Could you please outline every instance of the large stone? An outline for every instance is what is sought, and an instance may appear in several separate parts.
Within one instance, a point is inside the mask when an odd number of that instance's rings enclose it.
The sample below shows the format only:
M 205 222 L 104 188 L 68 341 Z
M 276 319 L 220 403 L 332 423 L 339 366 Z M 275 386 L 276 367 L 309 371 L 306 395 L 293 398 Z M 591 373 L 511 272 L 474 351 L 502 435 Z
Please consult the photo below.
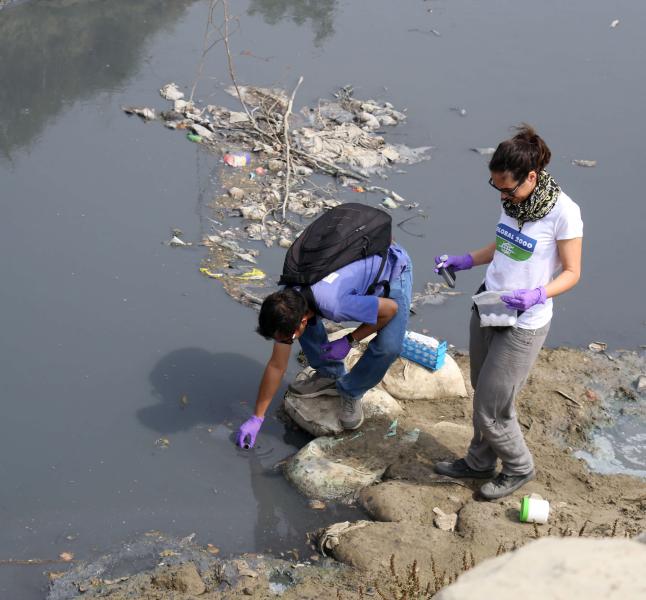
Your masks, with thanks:
M 464 487 L 441 484 L 429 485 L 420 485 L 395 481 L 389 481 L 363 489 L 359 497 L 360 503 L 372 518 L 379 521 L 392 522 L 410 521 L 430 525 L 434 523 L 436 515 L 433 509 L 438 506 L 447 513 L 457 512 L 473 493 Z
M 514 551 L 486 561 L 460 576 L 457 582 L 441 591 L 435 598 L 439 600 L 465 600 L 473 598 L 495 598 L 499 600 L 538 600 L 562 598 L 570 600 L 620 600 L 646 598 L 646 578 L 643 574 L 646 561 L 646 546 L 631 540 L 587 538 L 543 538 Z
M 396 569 L 400 572 L 415 562 L 425 570 L 435 563 L 438 572 L 452 575 L 462 563 L 464 553 L 459 539 L 454 533 L 440 530 L 434 526 L 407 521 L 395 523 L 361 522 L 351 524 L 344 530 L 336 531 L 332 540 L 327 541 L 326 551 L 339 561 L 362 570 L 384 573 L 389 569 L 391 556 L 395 557 Z M 319 534 L 319 545 L 327 534 L 324 532 Z
M 333 447 L 341 441 L 334 438 L 323 437 L 313 440 L 287 461 L 284 470 L 286 478 L 304 495 L 309 498 L 323 500 L 333 500 L 354 499 L 360 490 L 372 484 L 380 478 L 385 468 L 376 467 L 371 469 L 366 465 L 356 465 L 346 464 L 330 455 Z
M 151 583 L 156 587 L 171 592 L 179 592 L 196 596 L 205 593 L 206 587 L 194 563 L 189 562 L 184 564 L 175 566 L 171 566 L 165 571 L 158 573 L 152 577 Z

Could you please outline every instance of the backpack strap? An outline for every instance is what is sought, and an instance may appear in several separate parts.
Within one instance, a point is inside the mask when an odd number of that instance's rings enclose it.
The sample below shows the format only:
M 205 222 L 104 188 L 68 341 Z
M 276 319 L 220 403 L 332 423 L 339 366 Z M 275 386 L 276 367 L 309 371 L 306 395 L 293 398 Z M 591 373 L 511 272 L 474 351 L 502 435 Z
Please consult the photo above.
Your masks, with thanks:
M 390 292 L 390 285 L 389 281 L 385 280 L 380 280 L 385 268 L 386 263 L 388 259 L 388 249 L 381 255 L 381 261 L 379 269 L 377 274 L 373 282 L 366 291 L 366 295 L 373 295 L 377 287 L 377 286 L 381 285 L 383 289 L 383 297 L 388 299 Z

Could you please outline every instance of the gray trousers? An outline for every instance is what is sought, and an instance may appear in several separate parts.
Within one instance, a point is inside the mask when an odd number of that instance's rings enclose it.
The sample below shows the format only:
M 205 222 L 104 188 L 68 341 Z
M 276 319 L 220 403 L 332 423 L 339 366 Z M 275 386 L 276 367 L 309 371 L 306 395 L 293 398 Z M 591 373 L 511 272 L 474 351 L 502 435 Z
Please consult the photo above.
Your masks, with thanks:
M 551 323 L 537 330 L 530 330 L 511 327 L 480 327 L 479 315 L 473 309 L 470 324 L 470 360 L 471 382 L 474 389 L 473 410 L 474 435 L 465 460 L 470 468 L 480 470 L 489 470 L 495 468 L 497 459 L 501 460 L 503 473 L 510 475 L 526 475 L 534 469 L 533 459 L 526 444 L 518 422 L 514 401 L 517 394 L 522 388 L 544 342 Z

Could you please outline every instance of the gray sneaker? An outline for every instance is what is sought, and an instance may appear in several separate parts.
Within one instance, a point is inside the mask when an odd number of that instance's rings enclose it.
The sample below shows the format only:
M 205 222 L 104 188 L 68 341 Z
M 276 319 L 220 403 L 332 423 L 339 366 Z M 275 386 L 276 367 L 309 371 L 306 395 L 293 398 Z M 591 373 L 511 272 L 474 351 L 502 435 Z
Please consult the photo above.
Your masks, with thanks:
M 509 495 L 527 483 L 535 478 L 535 470 L 525 475 L 515 476 L 501 473 L 493 480 L 483 485 L 480 489 L 480 495 L 487 500 L 495 500 Z
M 470 468 L 464 459 L 461 458 L 451 462 L 449 461 L 441 461 L 435 464 L 434 469 L 436 473 L 454 478 L 491 479 L 495 474 L 495 469 L 480 471 Z
M 362 407 L 362 400 L 341 396 L 341 413 L 339 418 L 340 422 L 344 429 L 349 430 L 353 430 L 358 428 L 362 425 L 364 418 Z
M 288 390 L 294 394 L 304 398 L 311 398 L 323 395 L 339 395 L 336 386 L 336 379 L 320 375 L 316 372 L 310 376 L 306 376 L 298 377 L 288 386 Z

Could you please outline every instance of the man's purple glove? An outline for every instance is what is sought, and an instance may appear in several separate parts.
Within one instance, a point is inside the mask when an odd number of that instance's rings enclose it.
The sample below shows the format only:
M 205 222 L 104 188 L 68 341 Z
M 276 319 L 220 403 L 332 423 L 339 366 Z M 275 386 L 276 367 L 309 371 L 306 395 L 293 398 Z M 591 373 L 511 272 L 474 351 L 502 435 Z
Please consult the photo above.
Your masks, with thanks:
M 350 351 L 352 345 L 347 335 L 339 339 L 322 345 L 321 348 L 321 357 L 325 360 L 336 360 L 336 361 L 344 359 Z
M 264 420 L 264 417 L 258 417 L 254 415 L 242 424 L 236 436 L 236 444 L 240 447 L 252 448 L 254 446 L 256 439 L 258 433 Z
M 546 300 L 546 291 L 544 287 L 540 287 L 533 289 L 519 289 L 515 290 L 509 295 L 505 295 L 501 296 L 501 300 L 509 307 L 515 309 L 523 311 L 527 310 L 537 304 L 543 304 Z
M 436 273 L 439 273 L 439 267 L 441 266 L 446 268 L 450 267 L 455 271 L 467 270 L 473 268 L 473 257 L 468 253 L 464 255 L 446 255 L 436 256 L 434 259 L 436 267 L 434 269 Z

